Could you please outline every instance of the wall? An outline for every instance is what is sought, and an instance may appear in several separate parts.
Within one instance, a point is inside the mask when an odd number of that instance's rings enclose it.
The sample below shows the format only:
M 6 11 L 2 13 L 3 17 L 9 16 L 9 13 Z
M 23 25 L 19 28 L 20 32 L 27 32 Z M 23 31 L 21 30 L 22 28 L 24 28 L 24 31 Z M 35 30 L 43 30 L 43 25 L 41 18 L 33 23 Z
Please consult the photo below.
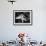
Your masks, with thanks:
M 20 32 L 24 32 L 29 33 L 31 34 L 31 38 L 34 40 L 41 41 L 39 40 L 44 40 L 42 41 L 46 40 L 46 1 L 44 0 L 17 0 L 16 3 L 13 4 L 13 5 L 9 2 L 6 0 L 0 0 L 0 40 L 12 40 L 10 39 L 15 40 L 15 38 L 16 38 L 18 33 Z M 14 26 L 13 23 L 13 10 L 19 10 L 17 9 L 23 10 L 21 9 L 25 10 L 23 9 L 32 10 L 33 10 L 33 22 L 32 26 Z

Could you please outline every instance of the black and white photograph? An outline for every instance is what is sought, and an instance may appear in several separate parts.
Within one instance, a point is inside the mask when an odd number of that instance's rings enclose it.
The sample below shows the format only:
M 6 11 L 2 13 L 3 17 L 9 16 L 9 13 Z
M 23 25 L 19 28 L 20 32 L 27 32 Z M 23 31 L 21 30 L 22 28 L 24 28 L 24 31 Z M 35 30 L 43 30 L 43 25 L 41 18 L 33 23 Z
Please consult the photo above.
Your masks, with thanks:
M 32 20 L 31 22 L 32 16 L 32 10 L 14 10 L 13 13 L 13 18 L 14 24 L 32 24 Z

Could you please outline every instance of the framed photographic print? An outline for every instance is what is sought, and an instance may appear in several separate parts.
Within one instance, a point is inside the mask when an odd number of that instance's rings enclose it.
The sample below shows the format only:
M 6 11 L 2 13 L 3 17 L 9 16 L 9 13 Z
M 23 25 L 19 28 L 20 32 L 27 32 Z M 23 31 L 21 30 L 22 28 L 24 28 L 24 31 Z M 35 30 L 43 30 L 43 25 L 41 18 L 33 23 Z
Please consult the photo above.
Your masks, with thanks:
M 32 10 L 13 10 L 13 24 L 16 25 L 30 25 L 28 24 L 32 25 Z

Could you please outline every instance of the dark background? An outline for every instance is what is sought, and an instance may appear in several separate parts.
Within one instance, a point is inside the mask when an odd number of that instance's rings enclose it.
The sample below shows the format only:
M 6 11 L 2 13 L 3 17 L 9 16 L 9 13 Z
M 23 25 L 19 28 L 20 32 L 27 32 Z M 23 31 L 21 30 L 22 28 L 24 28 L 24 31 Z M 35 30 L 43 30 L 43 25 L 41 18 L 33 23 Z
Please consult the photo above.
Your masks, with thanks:
M 23 23 L 30 23 L 30 12 L 15 12 L 15 23 L 22 23 L 22 20 L 20 19 L 16 19 L 16 17 L 17 17 L 21 14 L 23 14 L 25 17 L 27 21 L 23 21 Z

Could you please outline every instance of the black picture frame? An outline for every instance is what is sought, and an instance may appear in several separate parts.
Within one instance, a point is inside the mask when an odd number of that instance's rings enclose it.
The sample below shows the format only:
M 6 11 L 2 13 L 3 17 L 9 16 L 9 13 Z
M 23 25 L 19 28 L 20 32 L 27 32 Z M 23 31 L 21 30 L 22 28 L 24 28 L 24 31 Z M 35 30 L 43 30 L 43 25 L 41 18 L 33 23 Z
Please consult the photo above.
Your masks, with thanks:
M 33 11 L 31 10 L 13 10 L 13 25 L 32 25 L 33 21 Z

